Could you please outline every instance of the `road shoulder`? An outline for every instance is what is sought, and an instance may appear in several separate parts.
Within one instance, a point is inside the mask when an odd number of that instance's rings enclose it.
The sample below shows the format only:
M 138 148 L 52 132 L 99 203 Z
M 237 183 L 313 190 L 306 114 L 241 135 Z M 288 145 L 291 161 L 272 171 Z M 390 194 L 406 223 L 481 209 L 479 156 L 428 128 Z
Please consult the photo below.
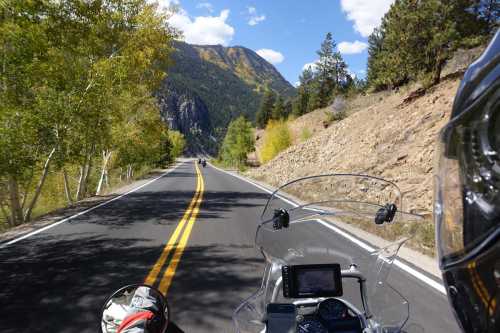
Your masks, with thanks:
M 5 246 L 17 239 L 22 238 L 30 234 L 49 227 L 57 223 L 61 223 L 101 206 L 118 199 L 123 196 L 147 185 L 164 176 L 179 166 L 183 162 L 178 162 L 166 169 L 154 169 L 142 178 L 115 189 L 110 193 L 104 195 L 88 197 L 69 206 L 61 208 L 41 216 L 28 223 L 9 229 L 0 234 L 0 248 Z
M 441 273 L 436 259 L 403 246 L 397 255 L 406 264 L 411 267 L 426 273 L 434 280 L 442 283 Z M 353 237 L 358 239 L 376 248 L 382 248 L 390 244 L 391 242 L 351 225 L 337 221 L 332 221 L 328 219 L 323 219 L 326 221 L 333 224 L 340 229 Z M 226 170 L 212 165 L 214 168 L 232 175 L 257 187 L 269 193 L 275 192 L 276 188 L 270 185 L 241 174 L 236 170 Z

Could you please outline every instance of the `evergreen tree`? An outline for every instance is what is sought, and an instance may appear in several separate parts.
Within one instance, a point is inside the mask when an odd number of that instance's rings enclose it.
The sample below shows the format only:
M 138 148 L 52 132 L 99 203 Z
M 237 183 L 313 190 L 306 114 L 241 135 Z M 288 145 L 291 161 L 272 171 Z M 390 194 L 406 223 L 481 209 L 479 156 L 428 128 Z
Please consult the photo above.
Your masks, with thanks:
M 291 99 L 287 99 L 285 102 L 284 107 L 284 118 L 286 119 L 292 114 L 293 108 L 293 101 Z
M 336 44 L 330 32 L 329 32 L 322 43 L 321 48 L 317 53 L 319 57 L 319 60 L 317 64 L 317 77 L 319 85 L 319 89 L 317 92 L 316 104 L 315 106 L 319 108 L 326 107 L 330 101 L 335 91 L 341 90 L 344 86 L 348 76 L 347 65 L 343 59 L 339 51 L 336 50 Z
M 474 46 L 484 42 L 491 25 L 491 16 L 497 10 L 493 2 L 468 0 L 396 0 L 383 18 L 381 27 L 373 32 L 369 39 L 368 80 L 370 85 L 376 88 L 397 87 L 411 80 L 423 80 L 424 84 L 429 85 L 439 82 L 443 66 L 457 48 Z
M 259 110 L 256 115 L 256 123 L 258 128 L 265 128 L 267 123 L 272 117 L 272 112 L 274 107 L 275 99 L 276 101 L 276 96 L 273 90 L 267 88 L 262 99 L 261 106 Z
M 271 118 L 275 120 L 278 120 L 286 118 L 285 115 L 285 110 L 284 101 L 282 97 L 280 96 L 278 96 L 274 104 L 272 111 L 272 116 Z
M 374 29 L 374 30 L 368 39 L 368 50 L 367 73 L 367 79 L 370 84 L 378 89 L 382 88 L 386 88 L 379 80 L 382 76 L 383 68 L 381 68 L 382 46 L 383 46 L 384 34 L 382 27 L 379 27 Z
M 298 94 L 293 104 L 292 110 L 292 114 L 298 117 L 306 113 L 310 110 L 308 109 L 310 97 L 310 93 L 308 88 L 304 86 L 299 86 L 298 90 Z

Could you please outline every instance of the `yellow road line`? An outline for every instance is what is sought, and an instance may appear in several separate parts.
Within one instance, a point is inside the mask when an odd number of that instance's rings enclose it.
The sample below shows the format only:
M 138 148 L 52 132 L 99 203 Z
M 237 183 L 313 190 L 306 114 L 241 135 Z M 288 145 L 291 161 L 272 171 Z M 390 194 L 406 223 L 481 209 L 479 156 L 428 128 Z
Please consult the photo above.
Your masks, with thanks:
M 194 223 L 199 212 L 199 209 L 202 201 L 204 188 L 204 182 L 202 174 L 197 165 L 196 166 L 198 176 L 201 180 L 201 189 L 191 216 L 182 236 L 171 260 L 166 270 L 160 283 L 159 290 L 166 296 L 170 286 L 178 265 L 180 261 L 185 248 L 194 225 Z
M 151 270 L 146 278 L 144 283 L 148 285 L 154 285 L 155 281 L 171 251 L 175 248 L 175 245 L 179 236 L 195 205 L 200 194 L 200 191 L 202 187 L 202 181 L 199 174 L 198 167 L 196 165 L 197 179 L 197 185 L 195 193 L 188 207 L 179 223 L 162 252 L 159 258 Z

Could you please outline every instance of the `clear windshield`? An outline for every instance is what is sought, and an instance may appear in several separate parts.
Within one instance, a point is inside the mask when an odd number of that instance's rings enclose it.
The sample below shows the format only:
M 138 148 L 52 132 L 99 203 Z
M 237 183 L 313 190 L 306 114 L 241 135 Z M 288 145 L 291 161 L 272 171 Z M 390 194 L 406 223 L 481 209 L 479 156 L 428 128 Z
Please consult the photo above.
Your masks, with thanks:
M 343 278 L 344 295 L 340 298 L 357 308 L 360 314 L 366 317 L 366 324 L 376 332 L 397 331 L 403 326 L 408 317 L 408 304 L 401 294 L 386 282 L 390 269 L 400 247 L 408 238 L 400 239 L 394 242 L 382 242 L 377 238 L 377 247 L 360 242 L 353 234 L 358 229 L 384 228 L 384 233 L 402 234 L 399 229 L 397 233 L 392 229 L 408 227 L 403 221 L 401 192 L 395 184 L 377 178 L 355 175 L 329 175 L 304 178 L 291 182 L 275 191 L 271 196 L 261 216 L 262 221 L 257 230 L 255 242 L 267 261 L 261 288 L 236 310 L 234 320 L 239 332 L 265 332 L 265 310 L 268 303 L 289 303 L 302 301 L 297 299 L 284 298 L 281 287 L 281 266 L 286 265 L 319 264 L 339 263 L 344 272 L 355 267 L 366 279 L 365 299 L 361 298 L 360 286 L 357 280 L 352 278 Z M 378 226 L 374 221 L 379 213 L 390 204 L 396 205 L 398 210 L 393 219 Z M 285 209 L 290 217 L 290 225 L 277 230 L 276 225 L 275 211 Z

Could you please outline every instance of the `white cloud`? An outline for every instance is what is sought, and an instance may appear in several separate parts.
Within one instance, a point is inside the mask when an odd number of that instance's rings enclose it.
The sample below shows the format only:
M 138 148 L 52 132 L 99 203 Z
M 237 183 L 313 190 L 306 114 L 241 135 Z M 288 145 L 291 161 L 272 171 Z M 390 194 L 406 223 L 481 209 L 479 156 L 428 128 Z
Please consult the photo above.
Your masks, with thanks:
M 261 49 L 256 51 L 257 54 L 272 64 L 277 64 L 283 62 L 284 58 L 283 54 L 277 51 L 270 49 Z
M 364 51 L 368 47 L 367 43 L 356 40 L 355 42 L 350 42 L 344 41 L 339 43 L 338 46 L 340 53 L 345 54 L 358 54 Z
M 201 9 L 205 9 L 209 11 L 211 14 L 213 11 L 213 7 L 211 3 L 207 2 L 201 2 L 196 5 L 196 8 Z
M 248 24 L 251 26 L 254 26 L 263 21 L 266 19 L 266 15 L 259 15 L 256 8 L 251 6 L 246 8 L 249 16 L 248 20 Z
M 379 26 L 382 18 L 389 9 L 394 0 L 341 0 L 341 5 L 342 9 L 347 15 L 348 19 L 354 22 L 354 29 L 364 37 L 368 37 L 372 33 L 373 29 Z
M 225 22 L 229 16 L 230 11 L 227 9 L 221 11 L 219 16 L 199 16 L 192 19 L 190 18 L 185 10 L 181 9 L 179 11 L 173 14 L 169 21 L 172 26 L 182 31 L 187 43 L 205 45 L 219 44 L 227 46 L 232 39 L 235 32 L 234 28 Z
M 309 69 L 309 68 L 313 71 L 315 71 L 317 68 L 317 62 L 319 61 L 315 61 L 313 62 L 312 62 L 304 64 L 303 68 L 302 69 L 303 71 Z

